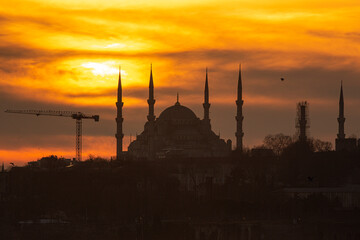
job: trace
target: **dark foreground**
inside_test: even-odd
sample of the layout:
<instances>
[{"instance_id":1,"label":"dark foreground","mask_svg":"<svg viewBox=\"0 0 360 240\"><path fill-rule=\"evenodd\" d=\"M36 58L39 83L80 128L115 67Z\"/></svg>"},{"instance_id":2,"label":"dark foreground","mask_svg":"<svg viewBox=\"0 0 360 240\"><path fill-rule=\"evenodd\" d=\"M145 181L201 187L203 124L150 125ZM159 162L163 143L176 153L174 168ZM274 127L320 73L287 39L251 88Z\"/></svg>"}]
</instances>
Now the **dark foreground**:
<instances>
[{"instance_id":1,"label":"dark foreground","mask_svg":"<svg viewBox=\"0 0 360 240\"><path fill-rule=\"evenodd\" d=\"M344 154L333 152L316 153L302 150L301 154L290 151L280 156L276 156L266 151L258 151L251 154L221 159L165 159L152 162L108 161L94 158L71 166L63 159L48 157L24 167L16 167L0 173L0 239L40 239L74 239L105 240L109 239L140 240L144 239L225 240L239 239L250 240L277 239L360 240L360 162L358 153Z\"/></svg>"}]
</instances>

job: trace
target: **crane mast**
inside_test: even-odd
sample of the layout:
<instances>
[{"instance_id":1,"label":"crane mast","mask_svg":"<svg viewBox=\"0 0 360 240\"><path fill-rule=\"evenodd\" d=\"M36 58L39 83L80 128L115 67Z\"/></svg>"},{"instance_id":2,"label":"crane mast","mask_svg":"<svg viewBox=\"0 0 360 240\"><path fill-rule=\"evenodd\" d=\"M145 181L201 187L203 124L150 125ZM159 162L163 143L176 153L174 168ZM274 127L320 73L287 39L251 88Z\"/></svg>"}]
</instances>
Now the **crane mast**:
<instances>
[{"instance_id":1,"label":"crane mast","mask_svg":"<svg viewBox=\"0 0 360 240\"><path fill-rule=\"evenodd\" d=\"M43 115L48 116L69 117L70 117L76 120L76 160L81 162L82 158L82 119L94 119L94 121L98 122L99 120L99 115L90 115L79 112L65 111L43 110L7 110L4 112L8 113L29 114L38 116Z\"/></svg>"},{"instance_id":2,"label":"crane mast","mask_svg":"<svg viewBox=\"0 0 360 240\"><path fill-rule=\"evenodd\" d=\"M80 119L76 119L76 159L79 161L83 160L82 159L82 120Z\"/></svg>"}]
</instances>

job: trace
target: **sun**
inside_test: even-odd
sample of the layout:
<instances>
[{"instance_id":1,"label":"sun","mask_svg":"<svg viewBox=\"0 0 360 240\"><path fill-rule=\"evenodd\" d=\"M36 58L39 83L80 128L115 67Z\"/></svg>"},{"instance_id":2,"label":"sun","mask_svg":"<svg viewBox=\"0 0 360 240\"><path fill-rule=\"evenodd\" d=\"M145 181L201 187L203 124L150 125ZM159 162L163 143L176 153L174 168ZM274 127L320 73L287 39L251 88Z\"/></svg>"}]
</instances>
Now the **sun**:
<instances>
[{"instance_id":1,"label":"sun","mask_svg":"<svg viewBox=\"0 0 360 240\"><path fill-rule=\"evenodd\" d=\"M116 66L115 68L116 64L114 61L109 61L100 63L94 62L87 62L82 64L81 66L88 69L91 69L91 71L95 76L99 76L99 75L103 77L106 75L111 75L118 74L119 72L119 70ZM121 70L121 75L127 75L127 73L123 70Z\"/></svg>"}]
</instances>

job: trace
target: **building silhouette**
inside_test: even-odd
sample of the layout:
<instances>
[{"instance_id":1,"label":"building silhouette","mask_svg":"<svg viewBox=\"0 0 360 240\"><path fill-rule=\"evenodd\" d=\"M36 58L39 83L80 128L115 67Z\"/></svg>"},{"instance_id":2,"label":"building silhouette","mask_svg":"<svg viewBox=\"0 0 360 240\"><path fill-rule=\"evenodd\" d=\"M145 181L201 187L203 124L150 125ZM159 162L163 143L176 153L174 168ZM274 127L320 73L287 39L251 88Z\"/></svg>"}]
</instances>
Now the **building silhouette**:
<instances>
[{"instance_id":1,"label":"building silhouette","mask_svg":"<svg viewBox=\"0 0 360 240\"><path fill-rule=\"evenodd\" d=\"M154 115L154 106L156 101L154 97L154 85L152 69L151 68L150 73L148 107L148 112L147 121L144 126L144 130L141 134L137 135L135 141L131 142L128 148L128 155L134 159L146 159L150 160L173 157L192 158L215 157L224 157L229 155L231 151L231 140L225 141L212 131L211 126L211 121L209 111L211 105L209 101L209 91L208 72L206 68L206 73L204 93L204 101L203 105L204 111L204 115L203 119L198 118L192 110L185 106L181 105L178 96L175 104L167 108L160 114L158 118ZM239 134L243 132L240 124ZM242 110L237 116L242 116ZM241 94L237 101L241 101ZM241 86L241 78L239 82Z\"/></svg>"},{"instance_id":2,"label":"building silhouette","mask_svg":"<svg viewBox=\"0 0 360 240\"><path fill-rule=\"evenodd\" d=\"M340 92L339 105L339 115L337 119L338 121L338 132L337 137L335 141L335 147L336 151L356 151L357 147L357 139L355 138L346 138L345 131L345 121L346 119L344 115L344 101L343 90L342 81L341 84Z\"/></svg>"}]
</instances>

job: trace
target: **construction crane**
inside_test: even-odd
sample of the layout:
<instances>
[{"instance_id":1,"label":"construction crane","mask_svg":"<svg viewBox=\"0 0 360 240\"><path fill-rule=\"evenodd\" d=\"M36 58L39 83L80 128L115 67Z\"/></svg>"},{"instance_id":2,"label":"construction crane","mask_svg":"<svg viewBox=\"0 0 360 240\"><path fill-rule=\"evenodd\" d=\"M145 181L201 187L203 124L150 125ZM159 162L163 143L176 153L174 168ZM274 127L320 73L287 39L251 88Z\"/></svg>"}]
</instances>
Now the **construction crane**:
<instances>
[{"instance_id":1,"label":"construction crane","mask_svg":"<svg viewBox=\"0 0 360 240\"><path fill-rule=\"evenodd\" d=\"M9 113L29 114L38 116L42 115L51 116L70 117L76 120L76 159L77 161L81 161L82 157L82 119L94 119L94 121L98 122L99 120L99 115L89 115L79 112L66 111L40 110L7 110L4 112Z\"/></svg>"}]
</instances>

